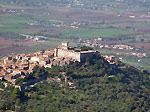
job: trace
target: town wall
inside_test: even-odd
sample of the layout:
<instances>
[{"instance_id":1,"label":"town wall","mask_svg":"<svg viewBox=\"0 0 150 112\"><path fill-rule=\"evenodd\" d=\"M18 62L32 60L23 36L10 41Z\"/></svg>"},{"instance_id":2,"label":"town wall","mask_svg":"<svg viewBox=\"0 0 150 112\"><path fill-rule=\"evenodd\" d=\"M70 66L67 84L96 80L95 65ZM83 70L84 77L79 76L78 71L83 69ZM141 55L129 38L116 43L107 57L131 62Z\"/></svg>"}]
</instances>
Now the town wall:
<instances>
[{"instance_id":1,"label":"town wall","mask_svg":"<svg viewBox=\"0 0 150 112\"><path fill-rule=\"evenodd\" d=\"M99 52L91 51L93 52L81 52L80 57L81 62L87 61L86 60L87 56L90 60L93 59L94 55L95 55Z\"/></svg>"},{"instance_id":2,"label":"town wall","mask_svg":"<svg viewBox=\"0 0 150 112\"><path fill-rule=\"evenodd\" d=\"M88 56L90 60L91 59L92 59L95 54L97 54L97 51L85 51L81 52L83 51L79 52L76 52L72 50L67 50L56 48L55 51L55 57L67 57L77 60L75 61L84 62Z\"/></svg>"},{"instance_id":3,"label":"town wall","mask_svg":"<svg viewBox=\"0 0 150 112\"><path fill-rule=\"evenodd\" d=\"M33 85L40 82L41 81L45 79L47 79L47 74L43 74L45 75L41 77L40 78L28 80L28 81L23 83L21 86L21 91L25 91L26 87L30 86L28 85Z\"/></svg>"},{"instance_id":4,"label":"town wall","mask_svg":"<svg viewBox=\"0 0 150 112\"><path fill-rule=\"evenodd\" d=\"M80 52L76 52L69 50L59 49L55 49L56 54L54 55L57 57L68 57L74 59L75 59L80 62Z\"/></svg>"}]
</instances>

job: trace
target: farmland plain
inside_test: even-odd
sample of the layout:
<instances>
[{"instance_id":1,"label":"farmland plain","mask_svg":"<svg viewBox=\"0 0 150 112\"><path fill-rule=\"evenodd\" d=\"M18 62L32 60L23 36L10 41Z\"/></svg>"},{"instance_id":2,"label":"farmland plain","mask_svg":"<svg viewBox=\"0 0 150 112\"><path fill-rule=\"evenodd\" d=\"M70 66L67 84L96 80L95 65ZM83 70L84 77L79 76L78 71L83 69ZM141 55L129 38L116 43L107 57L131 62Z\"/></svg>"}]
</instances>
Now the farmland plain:
<instances>
[{"instance_id":1,"label":"farmland plain","mask_svg":"<svg viewBox=\"0 0 150 112\"><path fill-rule=\"evenodd\" d=\"M149 15L147 9L144 5L137 3L140 7L138 9L131 3L127 4L131 7L124 8L127 6L126 3L118 3L113 1L108 3L104 1L104 5L106 3L108 4L103 6L99 1L99 5L94 3L97 1L92 2L87 1L87 7L83 6L74 6L73 4L69 7L66 5L58 5L59 3L54 2L50 4L45 5L41 5L41 6L34 1L31 3L24 3L20 1L17 3L0 2L0 35L3 39L12 41L10 45L4 46L2 45L1 49L4 49L6 47L19 47L18 46L25 48L25 51L23 51L23 48L21 52L33 52L37 50L44 49L50 49L55 47L63 40L72 41L76 41L81 38L85 38L92 39L96 38L101 37L108 42L113 40L118 41L134 46L138 48L138 46L143 47L147 51L149 50L150 34L149 29L150 31L149 24L150 26ZM20 34L25 34L33 36L43 36L48 37L47 41L43 42L34 42L30 43L20 36ZM66 4L68 2L62 2L62 4ZM95 7L94 9L90 6L94 5ZM45 3L47 1L43 1L41 4ZM15 43L22 41L24 43ZM101 6L104 8L97 8Z\"/></svg>"}]
</instances>

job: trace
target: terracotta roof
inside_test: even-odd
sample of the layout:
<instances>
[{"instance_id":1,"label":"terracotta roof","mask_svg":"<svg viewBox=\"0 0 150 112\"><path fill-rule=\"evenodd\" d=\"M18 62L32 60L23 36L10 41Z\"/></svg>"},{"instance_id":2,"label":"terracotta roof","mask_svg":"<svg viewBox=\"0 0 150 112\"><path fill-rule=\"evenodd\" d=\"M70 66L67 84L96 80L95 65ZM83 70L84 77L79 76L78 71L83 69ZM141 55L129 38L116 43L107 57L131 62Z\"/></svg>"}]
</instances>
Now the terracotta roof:
<instances>
[{"instance_id":1,"label":"terracotta roof","mask_svg":"<svg viewBox=\"0 0 150 112\"><path fill-rule=\"evenodd\" d=\"M53 53L49 53L47 54L53 56L55 54Z\"/></svg>"},{"instance_id":2,"label":"terracotta roof","mask_svg":"<svg viewBox=\"0 0 150 112\"><path fill-rule=\"evenodd\" d=\"M27 64L23 65L23 67L30 67L28 66L30 65Z\"/></svg>"},{"instance_id":3,"label":"terracotta roof","mask_svg":"<svg viewBox=\"0 0 150 112\"><path fill-rule=\"evenodd\" d=\"M65 75L67 73L65 72L59 72L60 74Z\"/></svg>"},{"instance_id":4,"label":"terracotta roof","mask_svg":"<svg viewBox=\"0 0 150 112\"><path fill-rule=\"evenodd\" d=\"M55 50L48 50L51 52L55 52Z\"/></svg>"},{"instance_id":5,"label":"terracotta roof","mask_svg":"<svg viewBox=\"0 0 150 112\"><path fill-rule=\"evenodd\" d=\"M24 78L23 79L27 77L23 75L21 75L20 78Z\"/></svg>"},{"instance_id":6,"label":"terracotta roof","mask_svg":"<svg viewBox=\"0 0 150 112\"><path fill-rule=\"evenodd\" d=\"M25 70L22 70L20 71L26 74L29 73Z\"/></svg>"},{"instance_id":7,"label":"terracotta roof","mask_svg":"<svg viewBox=\"0 0 150 112\"><path fill-rule=\"evenodd\" d=\"M106 58L105 61L106 59L109 63L110 61L110 59Z\"/></svg>"},{"instance_id":8,"label":"terracotta roof","mask_svg":"<svg viewBox=\"0 0 150 112\"><path fill-rule=\"evenodd\" d=\"M115 64L115 62L108 62L111 64Z\"/></svg>"},{"instance_id":9,"label":"terracotta roof","mask_svg":"<svg viewBox=\"0 0 150 112\"><path fill-rule=\"evenodd\" d=\"M112 55L112 56L109 57L116 57Z\"/></svg>"}]
</instances>

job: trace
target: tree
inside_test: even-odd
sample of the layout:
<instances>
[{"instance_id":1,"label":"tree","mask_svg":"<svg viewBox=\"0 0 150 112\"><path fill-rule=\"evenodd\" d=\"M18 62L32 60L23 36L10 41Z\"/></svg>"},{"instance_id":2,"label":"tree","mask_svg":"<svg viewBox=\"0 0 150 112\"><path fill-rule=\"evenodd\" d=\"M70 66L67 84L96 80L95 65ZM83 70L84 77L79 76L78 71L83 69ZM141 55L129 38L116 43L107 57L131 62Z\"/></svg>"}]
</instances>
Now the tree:
<instances>
[{"instance_id":1,"label":"tree","mask_svg":"<svg viewBox=\"0 0 150 112\"><path fill-rule=\"evenodd\" d=\"M104 77L104 78L107 82L108 78L108 74L105 74Z\"/></svg>"},{"instance_id":2,"label":"tree","mask_svg":"<svg viewBox=\"0 0 150 112\"><path fill-rule=\"evenodd\" d=\"M82 52L83 51L93 50L93 48L85 46L84 46L80 48Z\"/></svg>"},{"instance_id":3,"label":"tree","mask_svg":"<svg viewBox=\"0 0 150 112\"><path fill-rule=\"evenodd\" d=\"M19 89L18 88L14 88L13 92L11 94L12 99L15 100L19 98L20 98L21 93Z\"/></svg>"},{"instance_id":4,"label":"tree","mask_svg":"<svg viewBox=\"0 0 150 112\"><path fill-rule=\"evenodd\" d=\"M0 110L4 110L6 107L4 102L2 100L0 103Z\"/></svg>"},{"instance_id":5,"label":"tree","mask_svg":"<svg viewBox=\"0 0 150 112\"><path fill-rule=\"evenodd\" d=\"M23 78L17 78L15 82L15 84L20 85L25 81Z\"/></svg>"}]
</instances>

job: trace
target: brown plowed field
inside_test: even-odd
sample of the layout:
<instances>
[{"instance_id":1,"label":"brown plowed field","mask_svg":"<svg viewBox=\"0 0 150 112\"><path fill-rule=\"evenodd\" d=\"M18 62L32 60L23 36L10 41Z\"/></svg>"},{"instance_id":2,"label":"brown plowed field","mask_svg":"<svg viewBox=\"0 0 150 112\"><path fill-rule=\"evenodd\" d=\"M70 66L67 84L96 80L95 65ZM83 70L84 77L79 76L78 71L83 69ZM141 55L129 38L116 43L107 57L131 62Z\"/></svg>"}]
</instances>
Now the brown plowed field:
<instances>
[{"instance_id":1,"label":"brown plowed field","mask_svg":"<svg viewBox=\"0 0 150 112\"><path fill-rule=\"evenodd\" d=\"M7 55L7 54L19 52L29 49L28 45L29 46L36 45L40 43L38 42L34 42L30 41L26 42L16 42L12 40L5 40L4 38L0 38L0 45L9 46L6 48L1 48L0 51L0 55ZM12 46L13 44L16 45L16 44L20 46L18 47L16 47Z\"/></svg>"},{"instance_id":2,"label":"brown plowed field","mask_svg":"<svg viewBox=\"0 0 150 112\"><path fill-rule=\"evenodd\" d=\"M6 48L0 49L0 55L6 55L12 53L21 52L21 51L29 49L28 47L8 47Z\"/></svg>"},{"instance_id":3,"label":"brown plowed field","mask_svg":"<svg viewBox=\"0 0 150 112\"><path fill-rule=\"evenodd\" d=\"M30 46L39 44L39 42L28 41L26 42L16 42L13 40L5 40L4 38L0 38L0 45L3 45L12 46L12 44L17 44L21 46L22 45L26 46Z\"/></svg>"}]
</instances>

